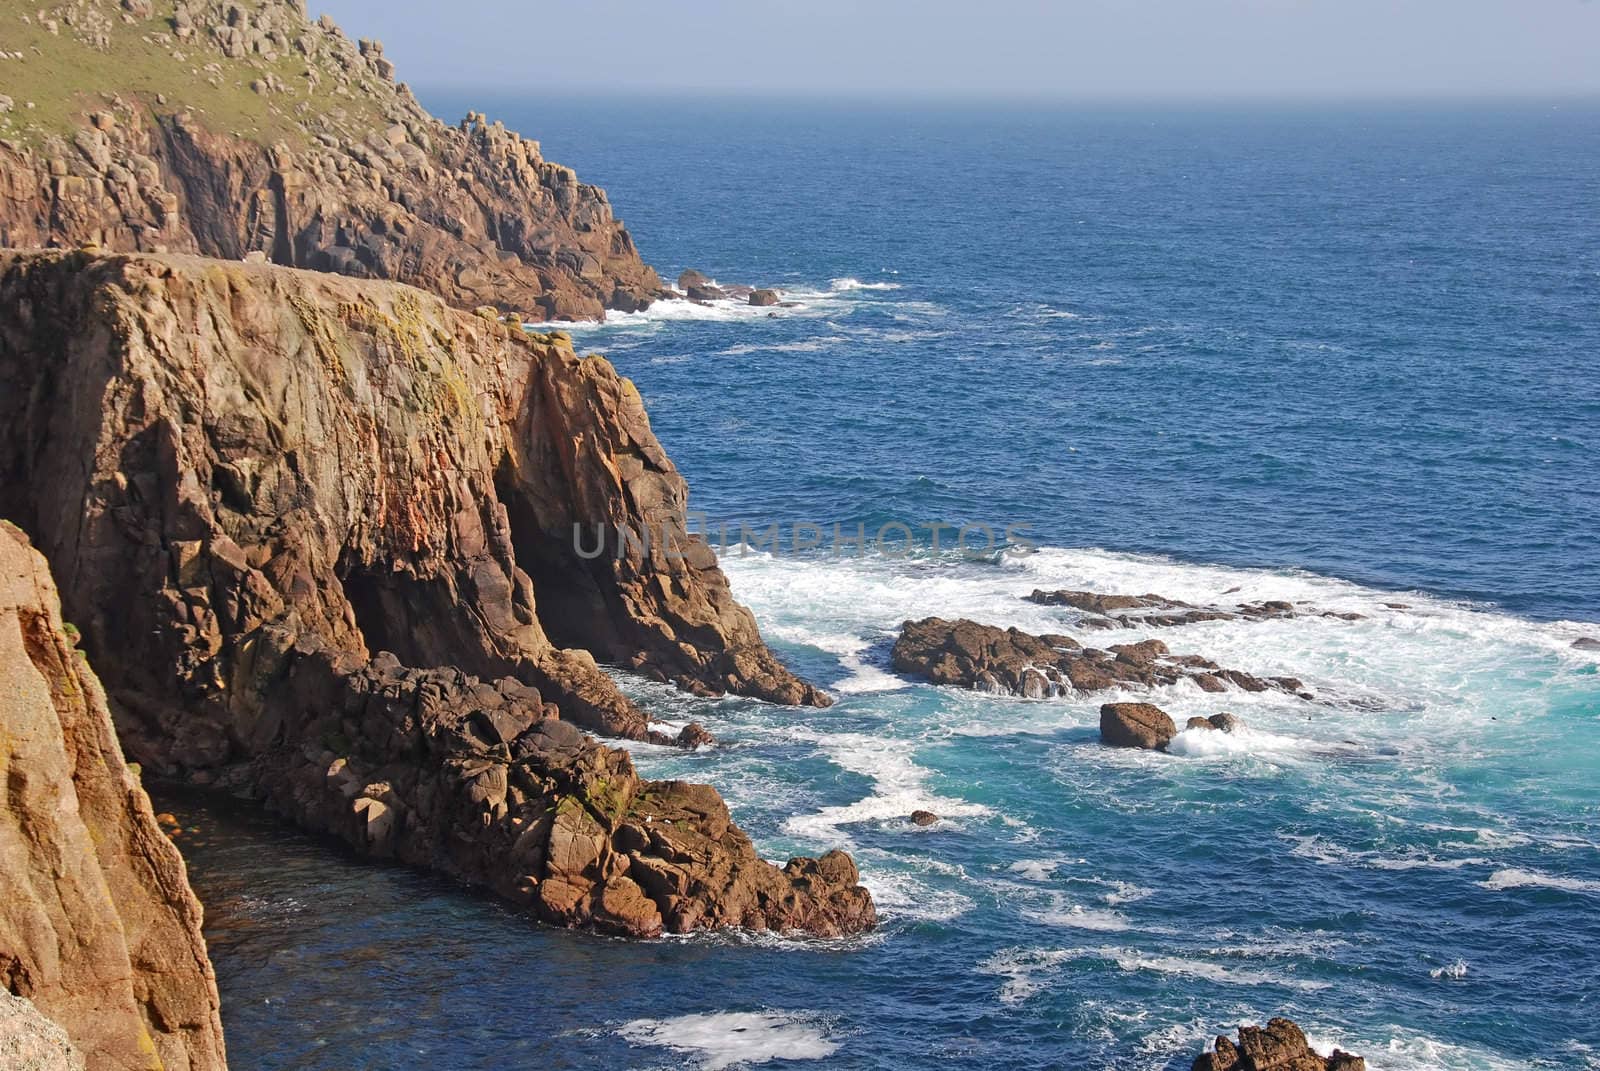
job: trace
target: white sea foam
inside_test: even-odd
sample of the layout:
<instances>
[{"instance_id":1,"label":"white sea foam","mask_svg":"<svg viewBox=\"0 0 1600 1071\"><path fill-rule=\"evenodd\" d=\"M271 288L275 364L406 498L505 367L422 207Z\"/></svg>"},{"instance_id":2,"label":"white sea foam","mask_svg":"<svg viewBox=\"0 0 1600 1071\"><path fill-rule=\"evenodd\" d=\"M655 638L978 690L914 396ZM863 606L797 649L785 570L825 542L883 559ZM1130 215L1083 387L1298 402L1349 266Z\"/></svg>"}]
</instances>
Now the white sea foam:
<instances>
[{"instance_id":1,"label":"white sea foam","mask_svg":"<svg viewBox=\"0 0 1600 1071\"><path fill-rule=\"evenodd\" d=\"M1112 883L1113 891L1106 893L1103 898L1106 903L1115 905L1131 903L1146 899L1154 894L1153 890L1127 882L1118 881Z\"/></svg>"},{"instance_id":2,"label":"white sea foam","mask_svg":"<svg viewBox=\"0 0 1600 1071\"><path fill-rule=\"evenodd\" d=\"M862 884L872 893L875 905L884 919L904 919L928 922L948 922L965 914L975 906L971 898L953 888L937 885L924 876L887 862L880 863L869 856L858 853Z\"/></svg>"},{"instance_id":3,"label":"white sea foam","mask_svg":"<svg viewBox=\"0 0 1600 1071\"><path fill-rule=\"evenodd\" d=\"M1525 887L1548 888L1577 893L1600 893L1600 881L1551 875L1535 871L1516 868L1507 868L1494 871L1487 880L1477 883L1486 888L1499 891Z\"/></svg>"},{"instance_id":4,"label":"white sea foam","mask_svg":"<svg viewBox=\"0 0 1600 1071\"><path fill-rule=\"evenodd\" d=\"M845 769L872 779L873 794L848 804L828 806L815 813L792 816L783 824L786 832L824 847L852 843L848 827L869 822L902 824L914 810L928 810L945 819L986 816L993 812L987 806L936 795L926 788L927 771L910 758L911 743L860 733L824 733L797 727L791 734L794 739L815 743L829 761Z\"/></svg>"},{"instance_id":5,"label":"white sea foam","mask_svg":"<svg viewBox=\"0 0 1600 1071\"><path fill-rule=\"evenodd\" d=\"M1024 910L1021 915L1029 920L1056 927L1105 932L1116 932L1128 930L1133 926L1125 916L1115 911L1068 903L1058 898L1056 905L1048 910Z\"/></svg>"},{"instance_id":6,"label":"white sea foam","mask_svg":"<svg viewBox=\"0 0 1600 1071\"><path fill-rule=\"evenodd\" d=\"M1526 1071L1531 1066L1526 1059L1509 1057L1487 1050L1458 1045L1398 1027L1390 1027L1385 1038L1381 1035L1371 1038L1329 1034L1308 1030L1307 1039L1314 1050L1329 1054L1335 1047L1364 1056L1371 1071Z\"/></svg>"},{"instance_id":7,"label":"white sea foam","mask_svg":"<svg viewBox=\"0 0 1600 1071\"><path fill-rule=\"evenodd\" d=\"M1121 970L1132 972L1139 971L1193 978L1212 984L1246 987L1273 985L1310 992L1329 988L1330 983L1296 977L1286 972L1257 969L1224 964L1192 956L1152 954L1132 948L1100 947L1095 948L1043 949L1009 948L991 957L977 968L980 973L996 975L1005 979L998 996L1003 1003L1020 1003L1048 986L1066 963L1082 960L1098 960L1111 963Z\"/></svg>"},{"instance_id":8,"label":"white sea foam","mask_svg":"<svg viewBox=\"0 0 1600 1071\"><path fill-rule=\"evenodd\" d=\"M830 280L831 289L837 292L844 292L860 290L881 291L897 290L901 288L901 283L887 281L865 282L853 277L843 277Z\"/></svg>"},{"instance_id":9,"label":"white sea foam","mask_svg":"<svg viewBox=\"0 0 1600 1071\"><path fill-rule=\"evenodd\" d=\"M1045 859L1029 859L1016 861L1008 867L1008 871L1032 882L1043 882L1049 879L1059 868L1065 864L1064 860L1053 858Z\"/></svg>"},{"instance_id":10,"label":"white sea foam","mask_svg":"<svg viewBox=\"0 0 1600 1071\"><path fill-rule=\"evenodd\" d=\"M1462 980L1468 975L1469 966L1464 959L1458 958L1452 964L1429 970L1430 977L1438 979Z\"/></svg>"},{"instance_id":11,"label":"white sea foam","mask_svg":"<svg viewBox=\"0 0 1600 1071\"><path fill-rule=\"evenodd\" d=\"M1421 869L1455 870L1470 866L1492 866L1492 860L1477 856L1442 858L1420 850L1413 851L1409 854L1387 854L1378 851L1349 849L1316 835L1307 836L1282 834L1282 838L1292 843L1291 854L1327 865L1398 871Z\"/></svg>"},{"instance_id":12,"label":"white sea foam","mask_svg":"<svg viewBox=\"0 0 1600 1071\"><path fill-rule=\"evenodd\" d=\"M1230 732L1213 729L1185 729L1172 739L1167 748L1169 753L1194 758L1234 757L1248 755L1263 757L1288 758L1302 757L1318 745L1313 741L1264 731L1242 726Z\"/></svg>"},{"instance_id":13,"label":"white sea foam","mask_svg":"<svg viewBox=\"0 0 1600 1071\"><path fill-rule=\"evenodd\" d=\"M740 343L717 351L716 356L741 356L761 352L784 353L800 353L823 352L849 340L839 335L829 335L819 337L772 344L750 343Z\"/></svg>"},{"instance_id":14,"label":"white sea foam","mask_svg":"<svg viewBox=\"0 0 1600 1071\"><path fill-rule=\"evenodd\" d=\"M717 1071L737 1065L766 1063L775 1060L815 1060L829 1058L841 1047L814 1013L746 1012L717 1012L679 1016L671 1019L637 1019L620 1026L615 1033L633 1044L663 1048L692 1057L702 1071Z\"/></svg>"},{"instance_id":15,"label":"white sea foam","mask_svg":"<svg viewBox=\"0 0 1600 1071\"><path fill-rule=\"evenodd\" d=\"M1330 983L1296 978L1282 973L1231 966L1197 958L1171 955L1153 955L1137 950L1104 950L1102 954L1113 960L1120 969L1127 971L1151 971L1194 978L1213 983L1243 986L1276 985L1308 991L1315 991L1329 988Z\"/></svg>"},{"instance_id":16,"label":"white sea foam","mask_svg":"<svg viewBox=\"0 0 1600 1071\"><path fill-rule=\"evenodd\" d=\"M1010 948L996 953L977 967L979 973L998 976L1004 979L998 995L1001 1002L1010 1005L1021 1003L1046 987L1050 977L1059 972L1061 965L1078 954L1070 950L1053 950Z\"/></svg>"}]
</instances>

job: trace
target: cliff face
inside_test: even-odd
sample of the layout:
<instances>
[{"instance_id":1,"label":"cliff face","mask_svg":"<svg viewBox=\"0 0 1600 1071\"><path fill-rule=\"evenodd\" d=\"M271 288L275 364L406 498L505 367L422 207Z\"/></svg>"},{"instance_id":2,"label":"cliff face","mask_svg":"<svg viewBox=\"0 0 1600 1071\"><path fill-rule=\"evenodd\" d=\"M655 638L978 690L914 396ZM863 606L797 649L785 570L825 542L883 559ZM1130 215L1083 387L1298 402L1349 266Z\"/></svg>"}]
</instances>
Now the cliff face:
<instances>
[{"instance_id":1,"label":"cliff face","mask_svg":"<svg viewBox=\"0 0 1600 1071\"><path fill-rule=\"evenodd\" d=\"M0 522L0 739L0 858L0 983L64 1028L92 1069L205 1069L225 1066L217 989L200 930L201 908L190 889L179 852L157 827L148 798L123 760L101 686L70 640L46 563L16 528Z\"/></svg>"},{"instance_id":2,"label":"cliff face","mask_svg":"<svg viewBox=\"0 0 1600 1071\"><path fill-rule=\"evenodd\" d=\"M21 60L7 61L0 105L0 247L97 246L102 250L194 252L232 260L254 253L279 264L410 283L465 309L489 304L532 320L599 318L606 308L641 309L663 290L599 188L581 183L570 169L543 159L538 145L476 115L451 128L423 111L375 42L352 43L328 18L310 23L299 3L282 0L77 0L32 14L5 12L7 43L29 46Z\"/></svg>"},{"instance_id":3,"label":"cliff face","mask_svg":"<svg viewBox=\"0 0 1600 1071\"><path fill-rule=\"evenodd\" d=\"M125 747L157 771L245 788L363 850L445 869L532 904L550 921L596 924L633 933L733 924L847 932L872 923L872 905L847 858L836 853L780 871L761 861L710 789L639 782L626 755L585 740L571 725L636 739L648 735L646 720L584 651L557 648L549 633L701 692L736 691L784 701L826 701L773 658L708 551L683 534L684 485L654 439L636 390L600 358L579 358L561 335L535 336L398 285L187 258L0 253L0 379L13 387L0 400L0 509L35 533L113 698ZM630 541L591 561L576 552L573 523L655 531L649 551Z\"/></svg>"}]
</instances>

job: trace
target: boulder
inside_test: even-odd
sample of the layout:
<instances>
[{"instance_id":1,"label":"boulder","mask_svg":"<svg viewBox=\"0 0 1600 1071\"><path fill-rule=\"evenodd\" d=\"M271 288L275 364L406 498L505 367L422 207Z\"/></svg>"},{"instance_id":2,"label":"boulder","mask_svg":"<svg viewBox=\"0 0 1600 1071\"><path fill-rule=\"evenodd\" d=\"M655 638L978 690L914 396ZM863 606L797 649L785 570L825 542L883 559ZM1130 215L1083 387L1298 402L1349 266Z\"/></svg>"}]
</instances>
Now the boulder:
<instances>
[{"instance_id":1,"label":"boulder","mask_svg":"<svg viewBox=\"0 0 1600 1071\"><path fill-rule=\"evenodd\" d=\"M1240 1026L1237 1045L1225 1036L1217 1036L1213 1052L1202 1053L1192 1064L1192 1071L1366 1071L1364 1058L1335 1049L1329 1057L1323 1057L1312 1049L1300 1028L1290 1020L1279 1017L1271 1020L1266 1027Z\"/></svg>"},{"instance_id":2,"label":"boulder","mask_svg":"<svg viewBox=\"0 0 1600 1071\"><path fill-rule=\"evenodd\" d=\"M691 301L706 302L728 299L728 295L724 290L713 285L693 285L686 289L687 296Z\"/></svg>"},{"instance_id":3,"label":"boulder","mask_svg":"<svg viewBox=\"0 0 1600 1071\"><path fill-rule=\"evenodd\" d=\"M680 746L689 749L713 745L716 739L698 722L692 722L681 730L675 742Z\"/></svg>"},{"instance_id":4,"label":"boulder","mask_svg":"<svg viewBox=\"0 0 1600 1071\"><path fill-rule=\"evenodd\" d=\"M686 293L696 287L703 287L712 285L712 279L696 269L685 269L678 277L676 283L677 289Z\"/></svg>"},{"instance_id":5,"label":"boulder","mask_svg":"<svg viewBox=\"0 0 1600 1071\"><path fill-rule=\"evenodd\" d=\"M1140 703L1111 703L1102 705L1100 712L1100 730L1102 741L1111 746L1157 750L1164 749L1177 732L1176 724L1164 711L1150 704Z\"/></svg>"},{"instance_id":6,"label":"boulder","mask_svg":"<svg viewBox=\"0 0 1600 1071\"><path fill-rule=\"evenodd\" d=\"M748 304L752 306L763 307L778 305L781 297L776 290L768 288L759 288L752 291L748 298Z\"/></svg>"},{"instance_id":7,"label":"boulder","mask_svg":"<svg viewBox=\"0 0 1600 1071\"><path fill-rule=\"evenodd\" d=\"M935 824L938 820L938 816L931 811L918 809L914 811L909 815L908 820L911 824L922 827L926 827Z\"/></svg>"},{"instance_id":8,"label":"boulder","mask_svg":"<svg viewBox=\"0 0 1600 1071\"><path fill-rule=\"evenodd\" d=\"M1237 730L1242 724L1236 715L1228 712L1222 712L1211 716L1207 720L1209 725L1218 730L1231 733Z\"/></svg>"}]
</instances>

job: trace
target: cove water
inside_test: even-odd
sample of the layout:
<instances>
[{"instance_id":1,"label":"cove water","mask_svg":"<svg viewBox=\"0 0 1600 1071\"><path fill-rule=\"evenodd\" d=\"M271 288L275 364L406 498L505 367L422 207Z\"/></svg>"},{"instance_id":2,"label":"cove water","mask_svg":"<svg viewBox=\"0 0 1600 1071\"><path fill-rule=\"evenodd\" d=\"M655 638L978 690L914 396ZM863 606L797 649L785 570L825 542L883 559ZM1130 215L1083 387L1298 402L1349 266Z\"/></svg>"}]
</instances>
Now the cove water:
<instances>
[{"instance_id":1,"label":"cove water","mask_svg":"<svg viewBox=\"0 0 1600 1071\"><path fill-rule=\"evenodd\" d=\"M623 677L624 687L659 719L704 721L722 745L697 753L633 746L644 773L712 782L769 858L849 847L885 920L873 935L835 943L730 935L636 943L541 929L503 906L426 875L361 863L259 818L180 804L202 829L185 847L207 917L234 1064L251 1068L722 1068L780 1060L831 1068L1185 1068L1211 1034L1282 1013L1382 1070L1600 1067L1600 671L1574 640L1600 634L1600 106L1590 103L1233 110L493 99L424 94L440 115L483 107L607 190L651 264L784 290L792 308L666 305L572 332L634 379L700 510L738 523L1028 523L1039 552L978 561L926 549L906 559L728 554L723 567L781 655L840 698L828 711L700 699ZM1202 604L1284 598L1362 617L1204 623L1157 633L1169 646L1257 674L1301 677L1319 700L1171 688L1150 697L1177 719L1231 709L1248 727L1238 735L1183 733L1166 755L1100 747L1096 711L1105 699L1024 701L911 684L890 672L887 650L901 620L930 614L1062 632L1068 612L1021 601L1034 587L1162 594ZM920 807L941 817L926 830L904 820Z\"/></svg>"}]
</instances>

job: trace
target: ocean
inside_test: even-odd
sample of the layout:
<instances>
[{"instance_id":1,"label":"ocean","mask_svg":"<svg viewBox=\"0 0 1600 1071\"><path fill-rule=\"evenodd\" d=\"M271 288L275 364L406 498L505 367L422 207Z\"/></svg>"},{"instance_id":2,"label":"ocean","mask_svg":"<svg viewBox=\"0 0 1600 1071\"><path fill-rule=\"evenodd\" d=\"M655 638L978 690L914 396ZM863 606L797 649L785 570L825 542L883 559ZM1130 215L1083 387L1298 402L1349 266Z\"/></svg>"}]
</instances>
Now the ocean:
<instances>
[{"instance_id":1,"label":"ocean","mask_svg":"<svg viewBox=\"0 0 1600 1071\"><path fill-rule=\"evenodd\" d=\"M200 831L180 837L206 911L233 1064L251 1068L727 1068L780 1060L820 1068L1185 1068L1211 1035L1282 1013L1382 1070L1600 1067L1594 980L1600 972L1600 656L1573 643L1600 632L1600 108L1594 101L1209 107L683 99L569 99L422 92L438 115L487 110L605 189L651 264L785 291L786 307L668 304L570 331L635 381L699 511L734 527L1020 526L1033 551L965 555L920 529L910 554L728 549L722 564L776 651L840 700L825 711L701 699L623 676L624 688L663 721L701 720L722 743L699 753L632 745L644 773L713 783L768 858L848 847L885 920L870 936L833 942L726 934L638 943L540 928L503 905L428 875L365 863L264 818L201 800L164 800ZM1359 617L1210 622L1151 632L1172 647L1257 674L1301 677L1318 698L1200 692L1197 687L1033 702L921 685L893 674L887 652L903 619L933 615L1062 632L1069 611L1022 601L1034 587L1159 594L1202 604L1284 599ZM1166 754L1111 750L1098 744L1098 705L1148 697L1176 717L1234 711L1241 733L1184 732ZM915 808L941 816L927 829L905 822Z\"/></svg>"}]
</instances>

